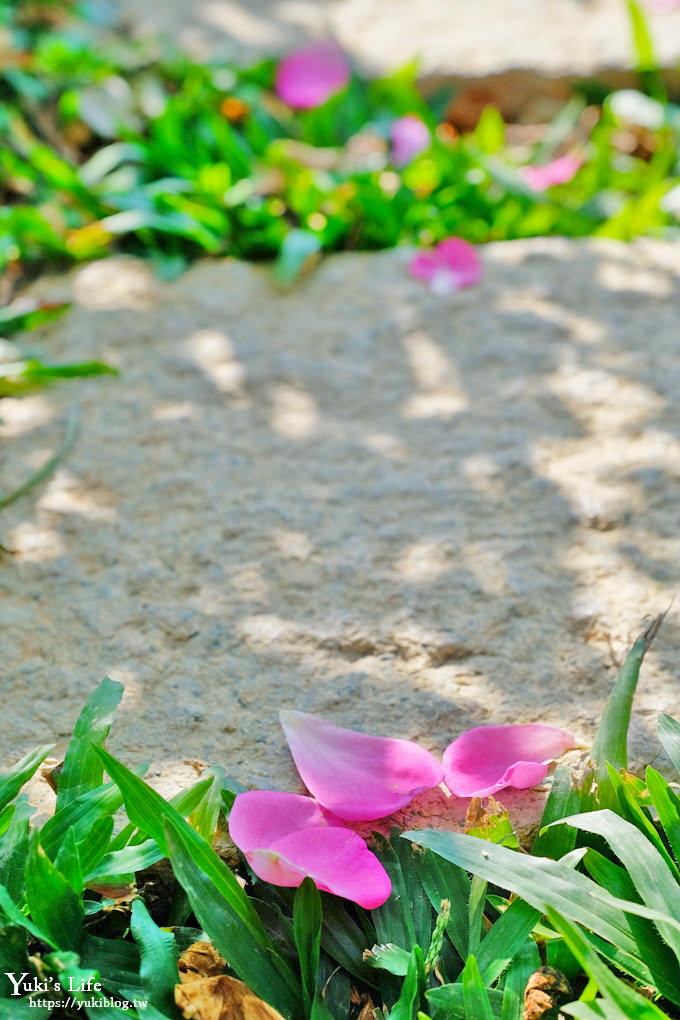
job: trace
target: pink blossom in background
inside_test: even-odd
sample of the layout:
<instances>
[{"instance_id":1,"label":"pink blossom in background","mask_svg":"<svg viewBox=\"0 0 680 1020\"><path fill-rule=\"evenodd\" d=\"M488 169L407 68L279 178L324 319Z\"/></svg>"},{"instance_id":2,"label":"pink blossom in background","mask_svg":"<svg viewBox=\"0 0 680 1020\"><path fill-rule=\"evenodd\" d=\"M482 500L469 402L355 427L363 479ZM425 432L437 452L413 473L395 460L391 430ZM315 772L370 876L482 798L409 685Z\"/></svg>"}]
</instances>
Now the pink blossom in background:
<instances>
[{"instance_id":1,"label":"pink blossom in background","mask_svg":"<svg viewBox=\"0 0 680 1020\"><path fill-rule=\"evenodd\" d=\"M647 0L646 6L651 10L660 11L668 11L680 8L680 0Z\"/></svg>"},{"instance_id":2,"label":"pink blossom in background","mask_svg":"<svg viewBox=\"0 0 680 1020\"><path fill-rule=\"evenodd\" d=\"M277 69L275 81L276 92L281 99L290 106L297 109L309 109L318 107L348 84L350 77L350 67L346 57L335 42L328 40L315 43L293 51L280 62Z\"/></svg>"},{"instance_id":3,"label":"pink blossom in background","mask_svg":"<svg viewBox=\"0 0 680 1020\"><path fill-rule=\"evenodd\" d=\"M574 736L567 731L548 725L533 723L521 726L484 726L468 730L447 747L443 756L445 782L451 792L460 797L481 797L490 795L505 787L527 789L541 782L546 776L549 763L574 744Z\"/></svg>"},{"instance_id":4,"label":"pink blossom in background","mask_svg":"<svg viewBox=\"0 0 680 1020\"><path fill-rule=\"evenodd\" d=\"M583 164L583 160L572 152L543 165L527 165L520 168L520 173L527 185L535 191L544 191L554 186L566 183L572 179Z\"/></svg>"},{"instance_id":5,"label":"pink blossom in background","mask_svg":"<svg viewBox=\"0 0 680 1020\"><path fill-rule=\"evenodd\" d=\"M442 296L475 284L480 280L482 273L482 264L473 245L459 238L444 239L433 249L420 251L410 260L409 269L412 276L426 282L431 292Z\"/></svg>"},{"instance_id":6,"label":"pink blossom in background","mask_svg":"<svg viewBox=\"0 0 680 1020\"><path fill-rule=\"evenodd\" d=\"M369 851L363 839L310 798L276 791L251 791L236 795L229 817L230 837L244 854L254 872L264 881L281 886L297 888L307 876L312 878L319 889L355 902L368 910L383 904L392 891L390 879L375 855Z\"/></svg>"},{"instance_id":7,"label":"pink blossom in background","mask_svg":"<svg viewBox=\"0 0 680 1020\"><path fill-rule=\"evenodd\" d=\"M392 149L392 161L397 166L405 166L410 162L421 152L428 148L430 144L430 132L427 126L418 116L410 114L401 117L392 122L390 129L390 138Z\"/></svg>"},{"instance_id":8,"label":"pink blossom in background","mask_svg":"<svg viewBox=\"0 0 680 1020\"><path fill-rule=\"evenodd\" d=\"M335 726L318 717L297 711L287 710L280 713L281 722L298 771L305 785L322 806L345 820L371 820L385 817L408 804L415 795L440 783L443 777L442 765L425 749L410 741L374 736Z\"/></svg>"}]
</instances>

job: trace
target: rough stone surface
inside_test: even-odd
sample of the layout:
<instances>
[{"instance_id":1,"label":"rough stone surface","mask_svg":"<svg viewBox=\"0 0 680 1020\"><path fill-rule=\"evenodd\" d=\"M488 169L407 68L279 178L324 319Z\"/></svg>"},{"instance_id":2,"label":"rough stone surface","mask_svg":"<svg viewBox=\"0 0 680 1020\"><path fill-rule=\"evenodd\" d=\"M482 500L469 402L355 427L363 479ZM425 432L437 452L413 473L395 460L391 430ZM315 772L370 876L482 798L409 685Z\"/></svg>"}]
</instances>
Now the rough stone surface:
<instances>
[{"instance_id":1,"label":"rough stone surface","mask_svg":"<svg viewBox=\"0 0 680 1020\"><path fill-rule=\"evenodd\" d=\"M480 286L442 299L407 276L408 251L332 256L290 294L276 293L267 269L229 260L199 264L173 284L160 284L135 260L111 259L35 285L36 295L74 297L74 308L64 319L30 335L31 347L54 359L104 357L121 368L121 379L90 380L2 403L0 486L7 493L57 447L68 405L80 401L83 425L77 447L45 488L0 516L0 540L16 554L2 557L0 583L4 711L0 717L0 767L51 737L61 755L81 705L104 673L125 682L125 695L110 746L130 764L150 760L152 780L168 791L188 780L187 757L221 763L242 782L296 789L296 777L276 718L279 707L295 707L365 731L416 739L437 752L470 725L541 720L571 728L584 743L591 739L620 658L646 618L665 609L680 585L680 357L680 247L658 243L570 242L554 239L491 245L484 250L485 276ZM658 759L655 718L662 709L678 714L679 625L671 613L646 663L631 736L634 764Z\"/></svg>"},{"instance_id":2,"label":"rough stone surface","mask_svg":"<svg viewBox=\"0 0 680 1020\"><path fill-rule=\"evenodd\" d=\"M135 31L162 31L200 55L217 51L242 59L284 51L320 35L334 34L367 71L387 71L418 56L423 75L469 76L484 75L512 68L529 68L551 75L591 74L607 67L631 68L634 62L628 18L623 0L477 0L473 5L467 0L304 0L186 0L109 0L110 5ZM661 62L670 67L680 58L680 12L649 13Z\"/></svg>"}]
</instances>

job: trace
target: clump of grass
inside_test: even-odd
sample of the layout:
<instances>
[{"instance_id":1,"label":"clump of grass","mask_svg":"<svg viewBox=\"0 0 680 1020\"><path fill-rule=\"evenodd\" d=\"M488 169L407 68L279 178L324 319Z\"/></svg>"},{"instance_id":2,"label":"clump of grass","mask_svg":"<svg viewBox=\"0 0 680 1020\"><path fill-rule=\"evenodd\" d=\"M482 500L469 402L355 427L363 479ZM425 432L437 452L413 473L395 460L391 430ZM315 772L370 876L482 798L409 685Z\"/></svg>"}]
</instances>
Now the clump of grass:
<instances>
[{"instance_id":1,"label":"clump of grass","mask_svg":"<svg viewBox=\"0 0 680 1020\"><path fill-rule=\"evenodd\" d=\"M0 777L0 1016L49 1015L44 995L90 1016L106 1011L175 1018L189 994L181 984L177 963L192 944L209 942L212 956L286 1020L364 1020L373 1013L396 1020L522 1020L540 1002L582 1020L655 1020L680 1016L680 922L680 801L669 782L650 767L643 782L626 772L618 723L630 721L630 700L651 631L631 650L604 716L594 754L594 771L575 786L564 769L556 775L532 854L508 847L507 826L488 825L484 837L423 830L374 838L374 849L392 880L392 896L372 912L318 890L309 878L296 890L274 887L257 879L228 839L228 813L241 786L218 767L207 770L195 785L167 802L143 781L144 766L130 770L104 749L123 686L105 679L82 710L62 766L48 775L56 791L55 814L40 828L30 829L31 808L21 789L51 750L41 746ZM673 764L680 769L680 723L661 715L658 732ZM200 994L218 994L210 983Z\"/></svg>"}]
</instances>

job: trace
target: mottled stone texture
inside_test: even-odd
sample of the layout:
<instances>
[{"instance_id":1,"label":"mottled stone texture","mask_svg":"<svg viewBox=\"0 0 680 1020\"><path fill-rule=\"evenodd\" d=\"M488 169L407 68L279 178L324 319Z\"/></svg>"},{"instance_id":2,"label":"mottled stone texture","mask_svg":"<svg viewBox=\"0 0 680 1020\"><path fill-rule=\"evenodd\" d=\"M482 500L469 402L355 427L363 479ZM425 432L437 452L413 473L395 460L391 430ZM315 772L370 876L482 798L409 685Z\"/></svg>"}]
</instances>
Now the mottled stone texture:
<instances>
[{"instance_id":1,"label":"mottled stone texture","mask_svg":"<svg viewBox=\"0 0 680 1020\"><path fill-rule=\"evenodd\" d=\"M267 269L228 260L199 264L171 285L153 281L143 263L115 258L36 285L37 295L74 297L72 312L29 338L51 359L103 357L120 367L122 378L75 382L24 399L2 401L0 485L7 492L57 446L68 405L80 401L83 427L75 450L45 488L0 516L0 540L17 554L2 558L0 656L3 666L0 766L52 736L61 754L81 705L102 674L125 681L126 690L111 746L130 763L149 760L155 782L168 790L187 776L186 757L219 762L243 782L297 787L276 714L282 705L323 714L337 724L419 740L437 752L469 725L540 720L572 728L584 742L591 738L621 656L647 616L664 610L680 585L680 355L680 247L657 243L567 242L555 238L487 246L483 284L447 298L434 297L407 275L407 251L332 256L292 293L276 293ZM635 763L657 758L656 714L678 711L678 617L670 615L646 663L632 728Z\"/></svg>"}]
</instances>

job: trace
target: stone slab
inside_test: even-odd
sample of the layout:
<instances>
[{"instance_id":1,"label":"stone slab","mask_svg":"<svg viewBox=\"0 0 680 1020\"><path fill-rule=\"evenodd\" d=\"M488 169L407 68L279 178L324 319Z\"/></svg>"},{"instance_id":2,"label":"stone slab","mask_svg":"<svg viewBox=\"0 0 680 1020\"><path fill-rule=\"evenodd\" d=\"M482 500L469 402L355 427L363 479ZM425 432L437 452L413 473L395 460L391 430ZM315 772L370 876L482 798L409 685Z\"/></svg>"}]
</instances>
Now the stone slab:
<instances>
[{"instance_id":1,"label":"stone slab","mask_svg":"<svg viewBox=\"0 0 680 1020\"><path fill-rule=\"evenodd\" d=\"M77 447L45 488L0 516L0 541L16 552L0 562L2 694L0 767L52 737L61 756L81 705L104 673L126 684L111 747L130 764L150 760L152 780L168 791L187 781L191 758L221 763L241 782L298 788L277 720L279 707L295 707L365 731L417 739L436 752L470 725L543 721L572 728L583 743L591 740L620 658L647 618L665 609L680 587L680 354L680 246L660 243L570 242L554 239L491 245L482 251L486 271L480 286L446 298L433 296L407 275L407 251L332 256L290 294L275 291L268 269L230 260L199 263L177 281L162 285L141 262L116 257L34 285L34 294L75 300L67 317L31 335L31 347L54 359L102 357L119 366L122 378L85 381L2 403L0 489L11 490L57 446L68 405L80 402L83 424ZM680 712L678 615L670 615L650 653L636 706L631 743L635 765L657 760L656 715Z\"/></svg>"},{"instance_id":2,"label":"stone slab","mask_svg":"<svg viewBox=\"0 0 680 1020\"><path fill-rule=\"evenodd\" d=\"M553 77L591 75L607 68L631 69L634 65L629 23L624 0L478 0L473 4L465 0L307 0L156 0L106 0L134 31L165 33L200 56L216 52L241 60L283 52L311 38L333 34L369 73L383 73L418 57L423 77L477 77L515 69L531 70ZM663 66L673 67L680 57L680 10L650 13L650 22Z\"/></svg>"}]
</instances>

